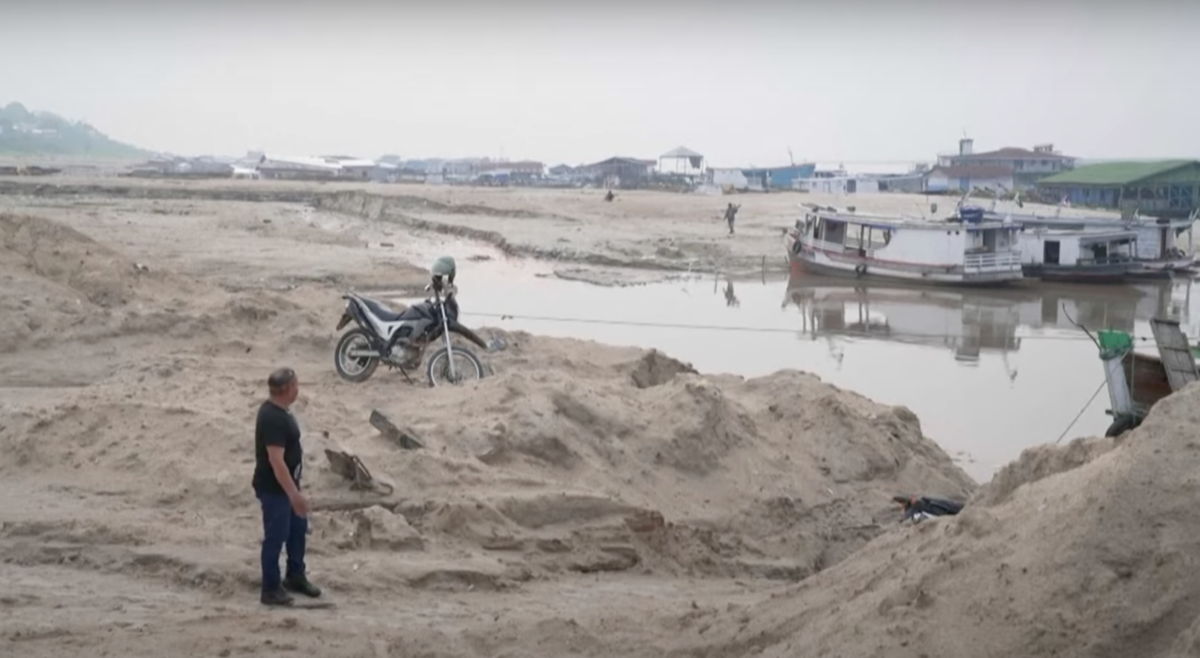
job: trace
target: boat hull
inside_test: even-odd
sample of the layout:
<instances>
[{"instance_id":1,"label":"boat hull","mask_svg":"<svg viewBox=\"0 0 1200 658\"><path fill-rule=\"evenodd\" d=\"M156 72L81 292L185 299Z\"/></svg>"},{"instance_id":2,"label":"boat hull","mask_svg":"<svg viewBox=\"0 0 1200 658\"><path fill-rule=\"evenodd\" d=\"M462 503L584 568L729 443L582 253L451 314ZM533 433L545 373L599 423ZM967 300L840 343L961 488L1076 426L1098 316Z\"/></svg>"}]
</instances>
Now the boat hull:
<instances>
[{"instance_id":1,"label":"boat hull","mask_svg":"<svg viewBox=\"0 0 1200 658\"><path fill-rule=\"evenodd\" d=\"M968 273L953 269L939 272L901 264L884 263L870 259L854 259L834 260L817 251L803 249L795 250L796 242L788 246L789 258L794 270L814 275L872 281L886 281L910 284L959 287L1001 287L1010 285L1023 279L1022 271L1018 268L990 272Z\"/></svg>"},{"instance_id":2,"label":"boat hull","mask_svg":"<svg viewBox=\"0 0 1200 658\"><path fill-rule=\"evenodd\" d=\"M1189 256L1180 258L1168 259L1137 259L1136 261L1140 267L1130 272L1129 276L1140 280L1151 279L1170 279L1175 272L1187 272L1195 265L1195 256Z\"/></svg>"},{"instance_id":3,"label":"boat hull","mask_svg":"<svg viewBox=\"0 0 1200 658\"><path fill-rule=\"evenodd\" d=\"M1159 261L1138 261L1140 267L1129 272L1128 276L1139 280L1156 279L1171 279L1175 270L1171 262Z\"/></svg>"},{"instance_id":4,"label":"boat hull","mask_svg":"<svg viewBox=\"0 0 1200 658\"><path fill-rule=\"evenodd\" d=\"M1022 267L1025 276L1049 282L1073 283L1116 284L1124 282L1129 279L1134 272L1139 270L1139 265L1135 263L1114 263L1091 265L1061 265L1027 264Z\"/></svg>"},{"instance_id":5,"label":"boat hull","mask_svg":"<svg viewBox=\"0 0 1200 658\"><path fill-rule=\"evenodd\" d=\"M1143 409L1148 410L1165 397L1169 396L1172 392L1165 369L1160 359L1149 355L1130 352L1123 357L1122 364L1133 401Z\"/></svg>"}]
</instances>

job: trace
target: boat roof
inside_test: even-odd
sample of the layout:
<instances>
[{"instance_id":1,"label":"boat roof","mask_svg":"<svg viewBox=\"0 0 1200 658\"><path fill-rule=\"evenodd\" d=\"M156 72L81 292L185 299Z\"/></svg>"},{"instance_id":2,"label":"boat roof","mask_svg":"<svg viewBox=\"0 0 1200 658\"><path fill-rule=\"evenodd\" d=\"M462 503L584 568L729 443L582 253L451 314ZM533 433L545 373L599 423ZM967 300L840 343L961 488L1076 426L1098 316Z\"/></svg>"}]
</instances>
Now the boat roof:
<instances>
[{"instance_id":1,"label":"boat roof","mask_svg":"<svg viewBox=\"0 0 1200 658\"><path fill-rule=\"evenodd\" d=\"M1016 228L1020 225L1014 223L1007 223L999 219L988 219L978 222L939 220L900 216L890 216L866 213L850 212L840 212L835 209L807 204L800 205L808 213L814 213L824 218L851 224L883 229L902 228L933 230L944 230L951 227L960 229L973 230L993 229L1007 227Z\"/></svg>"},{"instance_id":2,"label":"boat roof","mask_svg":"<svg viewBox=\"0 0 1200 658\"><path fill-rule=\"evenodd\" d=\"M1135 239L1137 235L1136 231L1129 230L1075 229L1047 229L1036 232L1034 235L1056 237L1078 237L1081 244L1092 244Z\"/></svg>"},{"instance_id":3,"label":"boat roof","mask_svg":"<svg viewBox=\"0 0 1200 658\"><path fill-rule=\"evenodd\" d=\"M1185 228L1191 226L1195 223L1196 217L1163 219L1151 217L1139 217L1126 219L1114 216L1049 216L1027 215L991 211L985 214L990 218L1001 219L1008 219L1016 223L1032 225L1047 226L1061 225L1148 228Z\"/></svg>"}]
</instances>

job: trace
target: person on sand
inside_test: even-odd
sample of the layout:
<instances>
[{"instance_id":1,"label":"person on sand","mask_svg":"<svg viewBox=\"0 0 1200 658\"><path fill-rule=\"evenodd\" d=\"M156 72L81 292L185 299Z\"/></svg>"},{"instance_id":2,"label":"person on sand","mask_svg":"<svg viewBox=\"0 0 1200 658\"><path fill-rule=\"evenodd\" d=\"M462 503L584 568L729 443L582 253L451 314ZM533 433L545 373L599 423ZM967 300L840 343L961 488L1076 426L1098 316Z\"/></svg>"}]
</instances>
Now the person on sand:
<instances>
[{"instance_id":1,"label":"person on sand","mask_svg":"<svg viewBox=\"0 0 1200 658\"><path fill-rule=\"evenodd\" d=\"M299 426L290 409L298 394L298 378L291 368L282 368L271 373L268 379L269 398L258 409L255 434L255 468L252 485L261 505L264 531L261 553L262 583L261 602L266 605L292 605L293 599L287 590L315 598L322 592L306 578L305 554L309 503L300 489L303 456ZM285 545L287 553L287 576L281 579L279 557Z\"/></svg>"},{"instance_id":2,"label":"person on sand","mask_svg":"<svg viewBox=\"0 0 1200 658\"><path fill-rule=\"evenodd\" d=\"M725 211L724 218L728 225L729 231L729 235L734 235L734 226L737 213L740 208L740 204L736 205L732 203L729 203Z\"/></svg>"}]
</instances>

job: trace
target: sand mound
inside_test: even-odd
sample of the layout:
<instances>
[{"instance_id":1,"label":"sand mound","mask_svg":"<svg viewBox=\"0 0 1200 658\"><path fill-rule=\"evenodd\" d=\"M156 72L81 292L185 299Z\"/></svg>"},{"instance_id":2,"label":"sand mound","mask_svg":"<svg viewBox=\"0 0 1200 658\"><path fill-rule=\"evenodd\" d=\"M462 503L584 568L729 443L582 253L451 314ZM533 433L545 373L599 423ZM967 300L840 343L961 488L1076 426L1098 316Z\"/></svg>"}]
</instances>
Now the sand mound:
<instances>
[{"instance_id":1,"label":"sand mound","mask_svg":"<svg viewBox=\"0 0 1200 658\"><path fill-rule=\"evenodd\" d=\"M501 374L460 389L407 388L396 373L381 373L365 386L348 387L319 365L303 372L307 388L295 407L308 436L306 474L313 496L326 510L314 527L334 570L341 559L397 552L430 558L447 553L475 556L479 563L450 570L443 564L394 573L340 573L328 577L354 588L385 587L388 582L417 587L502 586L541 574L627 571L798 580L838 562L881 531L881 523L896 519L889 497L899 490L965 497L974 485L927 439L905 411L889 409L792 371L746 381L736 377L703 377L663 355L584 342L511 334L508 351L491 355ZM120 498L168 514L228 515L251 499L249 433L262 383L241 363L264 348L247 338L249 352L221 347L220 332L283 333L321 324L309 310L270 295L228 297L215 320L164 318L156 333L212 339L211 347L197 353L114 367L103 381L73 396L26 405L0 404L11 431L0 432L0 474L53 479L74 473L129 483ZM389 498L355 492L323 462L325 447L352 450L397 491ZM247 515L220 528L180 529L172 541L253 550L256 519ZM427 449L405 451L381 436L367 422L372 407L419 433ZM103 523L97 532L133 531L140 523ZM232 567L221 576L233 584L244 582L243 567ZM634 377L650 372L652 385L641 387ZM312 352L323 366L329 354Z\"/></svg>"},{"instance_id":2,"label":"sand mound","mask_svg":"<svg viewBox=\"0 0 1200 658\"><path fill-rule=\"evenodd\" d=\"M971 501L971 505L993 505L1006 501L1018 487L1083 465L1114 448L1117 444L1113 438L1098 439L1075 439L1063 447L1048 445L1038 446L1024 450L1017 460L1001 468L991 480L977 491Z\"/></svg>"},{"instance_id":3,"label":"sand mound","mask_svg":"<svg viewBox=\"0 0 1200 658\"><path fill-rule=\"evenodd\" d=\"M655 350L650 350L638 363L632 374L632 378L637 388L646 388L660 385L671 379L676 375L684 373L691 374L699 374L692 366L671 358Z\"/></svg>"},{"instance_id":4,"label":"sand mound","mask_svg":"<svg viewBox=\"0 0 1200 658\"><path fill-rule=\"evenodd\" d=\"M1019 655L1024 656L1143 656L1192 655L1200 614L1200 578L1193 563L1200 552L1200 513L1196 473L1200 465L1200 386L1193 386L1159 403L1144 424L1117 445L1079 443L1062 450L1034 451L1009 470L1008 480L957 517L929 522L883 536L837 566L808 579L789 594L756 607L745 625L716 618L713 629L695 638L692 655L732 656L755 652L765 656L793 655L799 645L812 655L877 656Z\"/></svg>"},{"instance_id":5,"label":"sand mound","mask_svg":"<svg viewBox=\"0 0 1200 658\"><path fill-rule=\"evenodd\" d=\"M431 454L399 456L369 437L353 443L398 482L398 495L424 494L445 484L451 464L459 470L457 491L468 499L451 517L473 511L465 533L443 520L436 531L482 546L503 545L536 553L530 563L580 569L624 569L637 565L654 570L757 575L795 580L836 562L879 532L881 520L896 518L888 499L896 492L919 491L963 498L972 488L971 482L921 431L907 410L886 408L832 388L813 377L791 372L745 381L736 377L700 377L685 365L660 354L602 347L591 342L508 335L509 351L492 355L500 374L473 384L468 407L457 392L441 389L387 403L381 410L413 428L427 444ZM504 492L516 481L530 493L515 498Z\"/></svg>"},{"instance_id":6,"label":"sand mound","mask_svg":"<svg viewBox=\"0 0 1200 658\"><path fill-rule=\"evenodd\" d=\"M132 262L75 230L56 222L40 218L0 215L0 246L4 250L0 262L21 266L37 276L70 290L89 303L102 307L118 306L129 302L134 296L142 275L149 273Z\"/></svg>"}]
</instances>

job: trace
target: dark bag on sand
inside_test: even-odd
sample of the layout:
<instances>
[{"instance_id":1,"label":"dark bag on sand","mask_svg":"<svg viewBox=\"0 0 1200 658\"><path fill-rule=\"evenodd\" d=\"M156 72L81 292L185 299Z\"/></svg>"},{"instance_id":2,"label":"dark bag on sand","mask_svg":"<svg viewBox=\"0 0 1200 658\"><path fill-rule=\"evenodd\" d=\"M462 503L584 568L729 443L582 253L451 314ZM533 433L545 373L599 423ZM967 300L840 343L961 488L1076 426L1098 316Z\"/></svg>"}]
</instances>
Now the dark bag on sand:
<instances>
[{"instance_id":1,"label":"dark bag on sand","mask_svg":"<svg viewBox=\"0 0 1200 658\"><path fill-rule=\"evenodd\" d=\"M956 515L963 509L963 503L947 499L928 497L898 496L893 497L894 501L899 503L904 507L904 520L911 519L915 522L927 517L938 516Z\"/></svg>"}]
</instances>

